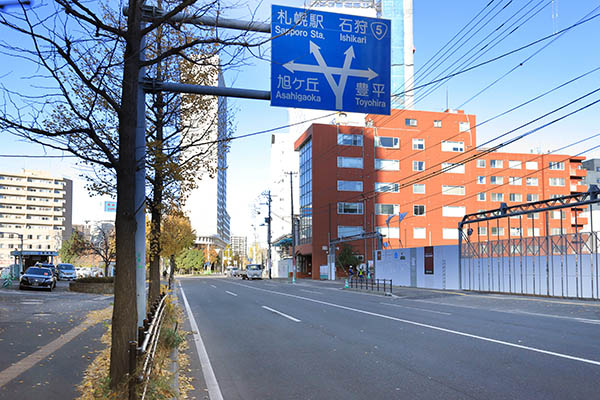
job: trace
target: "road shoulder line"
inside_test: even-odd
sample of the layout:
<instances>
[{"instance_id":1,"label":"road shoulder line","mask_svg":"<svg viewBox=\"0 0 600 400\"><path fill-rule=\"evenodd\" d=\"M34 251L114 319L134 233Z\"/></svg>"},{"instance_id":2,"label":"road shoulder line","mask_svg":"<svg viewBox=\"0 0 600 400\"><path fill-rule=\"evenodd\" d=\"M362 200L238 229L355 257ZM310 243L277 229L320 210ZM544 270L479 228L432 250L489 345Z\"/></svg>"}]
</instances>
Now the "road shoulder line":
<instances>
[{"instance_id":1,"label":"road shoulder line","mask_svg":"<svg viewBox=\"0 0 600 400\"><path fill-rule=\"evenodd\" d=\"M195 345L202 369L210 400L223 400L222 394L204 344L201 337L198 327L180 282L179 284L179 288L193 333Z\"/></svg>"}]
</instances>

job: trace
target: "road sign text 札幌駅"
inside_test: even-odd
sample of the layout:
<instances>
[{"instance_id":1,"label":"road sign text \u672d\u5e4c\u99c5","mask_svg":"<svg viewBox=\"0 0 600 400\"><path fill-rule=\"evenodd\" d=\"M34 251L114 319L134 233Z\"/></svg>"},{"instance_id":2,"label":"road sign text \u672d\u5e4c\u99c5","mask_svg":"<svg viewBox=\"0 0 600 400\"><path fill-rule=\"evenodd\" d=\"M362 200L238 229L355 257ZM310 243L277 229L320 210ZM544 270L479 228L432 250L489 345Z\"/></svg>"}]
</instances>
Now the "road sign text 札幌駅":
<instances>
[{"instance_id":1,"label":"road sign text \u672d\u5e4c\u99c5","mask_svg":"<svg viewBox=\"0 0 600 400\"><path fill-rule=\"evenodd\" d=\"M271 106L306 108L390 115L390 71L391 67L390 38L391 26L388 20L273 5L272 13Z\"/></svg>"}]
</instances>

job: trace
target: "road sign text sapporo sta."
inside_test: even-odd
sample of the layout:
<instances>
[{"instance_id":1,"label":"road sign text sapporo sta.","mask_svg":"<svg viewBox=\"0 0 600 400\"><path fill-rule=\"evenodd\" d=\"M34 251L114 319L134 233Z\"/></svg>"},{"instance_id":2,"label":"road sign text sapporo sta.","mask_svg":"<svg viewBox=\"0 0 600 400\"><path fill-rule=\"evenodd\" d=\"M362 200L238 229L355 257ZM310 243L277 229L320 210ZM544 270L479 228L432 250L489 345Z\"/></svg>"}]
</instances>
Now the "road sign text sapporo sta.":
<instances>
[{"instance_id":1,"label":"road sign text sapporo sta.","mask_svg":"<svg viewBox=\"0 0 600 400\"><path fill-rule=\"evenodd\" d=\"M271 106L278 106L390 115L390 72L391 66L390 45L391 26L388 20L272 5L272 14Z\"/></svg>"}]
</instances>

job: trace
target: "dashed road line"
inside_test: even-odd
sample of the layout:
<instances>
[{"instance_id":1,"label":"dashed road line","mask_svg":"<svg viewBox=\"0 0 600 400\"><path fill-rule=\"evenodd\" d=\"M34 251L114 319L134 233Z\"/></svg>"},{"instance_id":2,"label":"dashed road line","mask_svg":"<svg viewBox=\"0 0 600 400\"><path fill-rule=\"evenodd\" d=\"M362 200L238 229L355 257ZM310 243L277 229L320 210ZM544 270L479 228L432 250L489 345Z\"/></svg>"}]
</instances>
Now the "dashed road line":
<instances>
[{"instance_id":1,"label":"dashed road line","mask_svg":"<svg viewBox=\"0 0 600 400\"><path fill-rule=\"evenodd\" d=\"M228 291L224 291L227 293L233 296L237 297L238 295L235 293Z\"/></svg>"},{"instance_id":2,"label":"dashed road line","mask_svg":"<svg viewBox=\"0 0 600 400\"><path fill-rule=\"evenodd\" d=\"M214 285L210 284L211 287L216 289L217 287Z\"/></svg>"},{"instance_id":3,"label":"dashed road line","mask_svg":"<svg viewBox=\"0 0 600 400\"><path fill-rule=\"evenodd\" d=\"M309 293L317 294L321 294L323 293L319 292L303 289L300 289L300 291L301 291Z\"/></svg>"},{"instance_id":4,"label":"dashed road line","mask_svg":"<svg viewBox=\"0 0 600 400\"><path fill-rule=\"evenodd\" d=\"M291 316L276 310L266 306L262 306L262 308L267 310L284 317L291 320L295 322L300 322L302 321Z\"/></svg>"}]
</instances>

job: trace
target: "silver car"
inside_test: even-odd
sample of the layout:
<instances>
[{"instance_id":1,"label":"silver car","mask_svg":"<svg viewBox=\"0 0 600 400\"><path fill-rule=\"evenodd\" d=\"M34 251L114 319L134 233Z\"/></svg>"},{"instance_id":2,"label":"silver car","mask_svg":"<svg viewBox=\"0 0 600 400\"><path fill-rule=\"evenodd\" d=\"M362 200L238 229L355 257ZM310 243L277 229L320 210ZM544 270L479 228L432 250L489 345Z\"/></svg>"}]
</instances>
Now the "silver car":
<instances>
[{"instance_id":1,"label":"silver car","mask_svg":"<svg viewBox=\"0 0 600 400\"><path fill-rule=\"evenodd\" d=\"M58 280L75 280L77 277L75 267L71 264L66 263L62 263L57 265L58 271Z\"/></svg>"}]
</instances>

